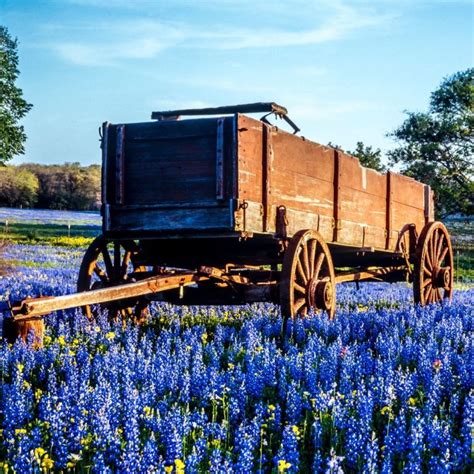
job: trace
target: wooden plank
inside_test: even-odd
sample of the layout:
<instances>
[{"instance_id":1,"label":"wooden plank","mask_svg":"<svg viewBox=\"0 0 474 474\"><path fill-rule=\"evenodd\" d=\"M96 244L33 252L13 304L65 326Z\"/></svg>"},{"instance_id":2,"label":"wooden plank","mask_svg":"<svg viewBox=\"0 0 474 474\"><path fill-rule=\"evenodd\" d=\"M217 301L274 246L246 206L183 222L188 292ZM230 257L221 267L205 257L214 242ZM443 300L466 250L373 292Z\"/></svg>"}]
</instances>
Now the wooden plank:
<instances>
[{"instance_id":1,"label":"wooden plank","mask_svg":"<svg viewBox=\"0 0 474 474\"><path fill-rule=\"evenodd\" d=\"M344 220L372 226L377 226L385 230L386 222L386 197L378 196L342 186L339 186L339 196L338 217L339 221Z\"/></svg>"},{"instance_id":2,"label":"wooden plank","mask_svg":"<svg viewBox=\"0 0 474 474\"><path fill-rule=\"evenodd\" d=\"M341 186L372 195L383 197L385 198L386 179L385 175L369 168L367 168L361 165L358 159L343 152L338 149L338 153L340 157L340 178Z\"/></svg>"},{"instance_id":3,"label":"wooden plank","mask_svg":"<svg viewBox=\"0 0 474 474\"><path fill-rule=\"evenodd\" d=\"M109 122L104 122L102 126L102 140L101 144L102 152L102 157L101 180L102 185L101 192L101 200L103 205L108 204L107 196L108 158L108 153L109 147L108 143L109 137Z\"/></svg>"},{"instance_id":4,"label":"wooden plank","mask_svg":"<svg viewBox=\"0 0 474 474\"><path fill-rule=\"evenodd\" d=\"M431 189L429 185L424 185L424 208L425 224L431 221L434 221L434 216L433 195Z\"/></svg>"},{"instance_id":5,"label":"wooden plank","mask_svg":"<svg viewBox=\"0 0 474 474\"><path fill-rule=\"evenodd\" d=\"M393 199L392 192L392 172L388 171L386 175L386 181L387 179L386 188L386 246L385 244L386 249L391 249L392 223L392 203Z\"/></svg>"},{"instance_id":6,"label":"wooden plank","mask_svg":"<svg viewBox=\"0 0 474 474\"><path fill-rule=\"evenodd\" d=\"M26 299L21 302L12 308L15 321L20 321L48 314L55 311L68 309L81 306L105 303L130 298L143 296L152 294L197 283L203 281L208 280L208 277L192 272L187 273L162 275L149 278L136 282L74 294Z\"/></svg>"},{"instance_id":7,"label":"wooden plank","mask_svg":"<svg viewBox=\"0 0 474 474\"><path fill-rule=\"evenodd\" d=\"M412 178L394 173L393 173L391 177L393 190L392 194L394 202L397 202L417 209L421 209L424 213L424 184L416 181Z\"/></svg>"},{"instance_id":8,"label":"wooden plank","mask_svg":"<svg viewBox=\"0 0 474 474\"><path fill-rule=\"evenodd\" d=\"M334 149L334 174L333 207L333 211L334 225L332 241L337 243L339 240L340 218L341 201L340 193L341 187L341 155L337 149Z\"/></svg>"},{"instance_id":9,"label":"wooden plank","mask_svg":"<svg viewBox=\"0 0 474 474\"><path fill-rule=\"evenodd\" d=\"M198 119L167 122L147 122L127 124L127 139L131 142L149 141L150 143L154 142L179 141L183 139L193 139L201 137L208 137L216 135L216 118L205 118L203 119Z\"/></svg>"},{"instance_id":10,"label":"wooden plank","mask_svg":"<svg viewBox=\"0 0 474 474\"><path fill-rule=\"evenodd\" d=\"M328 182L332 184L334 179L334 150L315 143L298 136L292 135L275 127L272 138L274 153L274 169L279 170L283 173L291 172L297 176L305 176ZM299 195L304 194L305 190L299 189ZM332 192L330 196L324 196L332 200Z\"/></svg>"},{"instance_id":11,"label":"wooden plank","mask_svg":"<svg viewBox=\"0 0 474 474\"><path fill-rule=\"evenodd\" d=\"M416 228L419 234L425 224L425 220L424 209L418 209L408 205L402 204L394 200L392 203L392 220L393 230L398 232L407 224L415 224ZM393 239L391 244L394 245Z\"/></svg>"},{"instance_id":12,"label":"wooden plank","mask_svg":"<svg viewBox=\"0 0 474 474\"><path fill-rule=\"evenodd\" d=\"M188 109L182 109L167 111L158 111L152 112L151 118L154 119L160 120L167 117L174 117L182 115L192 116L195 115L219 115L243 113L275 113L281 115L286 115L288 112L286 108L273 102L259 102L257 103L243 104L228 106L212 107Z\"/></svg>"},{"instance_id":13,"label":"wooden plank","mask_svg":"<svg viewBox=\"0 0 474 474\"><path fill-rule=\"evenodd\" d=\"M216 152L216 198L220 200L224 199L224 134L224 119L220 117L217 121L217 129Z\"/></svg>"},{"instance_id":14,"label":"wooden plank","mask_svg":"<svg viewBox=\"0 0 474 474\"><path fill-rule=\"evenodd\" d=\"M244 116L238 116L238 193L239 199L243 201L262 202L262 166L263 144L262 136L263 132L263 123Z\"/></svg>"},{"instance_id":15,"label":"wooden plank","mask_svg":"<svg viewBox=\"0 0 474 474\"><path fill-rule=\"evenodd\" d=\"M124 231L141 231L152 232L198 230L232 230L231 213L228 206L217 207L150 209L141 209L126 210L120 207L115 209L111 214L111 226L110 230L115 232Z\"/></svg>"},{"instance_id":16,"label":"wooden plank","mask_svg":"<svg viewBox=\"0 0 474 474\"><path fill-rule=\"evenodd\" d=\"M118 125L116 131L116 144L115 177L115 204L124 204L124 163L125 125Z\"/></svg>"},{"instance_id":17,"label":"wooden plank","mask_svg":"<svg viewBox=\"0 0 474 474\"><path fill-rule=\"evenodd\" d=\"M263 216L263 231L267 232L270 226L269 223L272 199L272 178L273 158L272 135L272 128L268 125L264 125L263 130L263 141L262 180L262 194Z\"/></svg>"}]
</instances>

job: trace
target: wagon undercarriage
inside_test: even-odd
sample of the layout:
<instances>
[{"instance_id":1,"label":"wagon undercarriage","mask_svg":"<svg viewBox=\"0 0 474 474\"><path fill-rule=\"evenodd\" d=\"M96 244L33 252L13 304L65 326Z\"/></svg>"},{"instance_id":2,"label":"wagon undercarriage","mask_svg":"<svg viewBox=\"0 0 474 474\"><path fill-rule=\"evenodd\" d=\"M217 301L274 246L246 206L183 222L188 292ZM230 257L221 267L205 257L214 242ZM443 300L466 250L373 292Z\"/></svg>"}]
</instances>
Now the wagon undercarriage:
<instances>
[{"instance_id":1,"label":"wagon undercarriage","mask_svg":"<svg viewBox=\"0 0 474 474\"><path fill-rule=\"evenodd\" d=\"M453 285L453 257L449 234L442 223L434 222L433 197L430 187L393 172L382 174L361 166L358 160L340 150L324 146L285 132L269 124L266 117L271 113L286 120L296 133L299 129L288 118L284 107L264 103L226 108L161 112L152 114L159 122L114 125L105 122L102 129L102 201L103 235L94 240L86 252L80 268L76 294L27 299L20 302L3 303L0 309L9 313L8 325L20 326L53 311L80 306L91 320L98 307L106 308L111 318L129 318L140 321L147 317L150 301L157 300L178 304L242 304L261 301L278 303L285 318L307 315L312 310L326 312L332 319L336 309L336 286L342 282L375 281L408 281L413 283L415 303L424 305L451 298ZM227 114L223 117L177 121L177 114L199 115ZM260 121L241 115L258 111L267 113ZM20 332L12 331L12 339Z\"/></svg>"}]
</instances>

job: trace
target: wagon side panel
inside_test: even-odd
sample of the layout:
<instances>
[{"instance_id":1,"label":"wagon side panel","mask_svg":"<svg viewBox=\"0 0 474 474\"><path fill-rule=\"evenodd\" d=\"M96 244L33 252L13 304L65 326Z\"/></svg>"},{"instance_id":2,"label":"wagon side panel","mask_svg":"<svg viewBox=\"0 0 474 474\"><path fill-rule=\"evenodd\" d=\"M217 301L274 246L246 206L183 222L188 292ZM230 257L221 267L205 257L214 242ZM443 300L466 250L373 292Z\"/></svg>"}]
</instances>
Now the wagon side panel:
<instances>
[{"instance_id":1,"label":"wagon side panel","mask_svg":"<svg viewBox=\"0 0 474 474\"><path fill-rule=\"evenodd\" d=\"M433 196L429 186L420 183L409 177L393 173L390 173L391 192L390 211L390 248L394 250L400 230L407 224L414 224L419 234L426 222L434 220L433 207Z\"/></svg>"},{"instance_id":2,"label":"wagon side panel","mask_svg":"<svg viewBox=\"0 0 474 474\"><path fill-rule=\"evenodd\" d=\"M158 232L204 230L232 230L232 214L229 202L233 196L233 177L232 158L234 145L232 119L215 119L141 123L107 126L107 148L104 152L104 181L106 185L104 216L104 231L109 232Z\"/></svg>"},{"instance_id":3,"label":"wagon side panel","mask_svg":"<svg viewBox=\"0 0 474 474\"><path fill-rule=\"evenodd\" d=\"M360 247L367 247L384 248L386 243L386 216L387 182L385 175L364 167L360 163L358 159L338 150L336 156L337 163L336 168L338 175L336 180L337 186L337 197L336 224L334 241L345 244Z\"/></svg>"},{"instance_id":4,"label":"wagon side panel","mask_svg":"<svg viewBox=\"0 0 474 474\"><path fill-rule=\"evenodd\" d=\"M282 209L287 225L285 232L289 236L294 235L299 229L312 228L317 230L327 239L332 239L333 228L334 164L334 155L333 150L289 134L271 126L243 116L238 116L238 152L239 200L248 200L247 217L250 212L253 219L247 219L247 224L253 223L252 232L280 233L280 229L277 216L283 215L277 211Z\"/></svg>"},{"instance_id":5,"label":"wagon side panel","mask_svg":"<svg viewBox=\"0 0 474 474\"><path fill-rule=\"evenodd\" d=\"M237 196L241 207L238 211L238 217L235 226L236 230L241 231L260 233L264 232L263 218L264 184L265 174L263 169L264 163L263 155L264 151L263 143L264 123L242 115L236 115L237 145L237 158L238 162L237 167Z\"/></svg>"}]
</instances>

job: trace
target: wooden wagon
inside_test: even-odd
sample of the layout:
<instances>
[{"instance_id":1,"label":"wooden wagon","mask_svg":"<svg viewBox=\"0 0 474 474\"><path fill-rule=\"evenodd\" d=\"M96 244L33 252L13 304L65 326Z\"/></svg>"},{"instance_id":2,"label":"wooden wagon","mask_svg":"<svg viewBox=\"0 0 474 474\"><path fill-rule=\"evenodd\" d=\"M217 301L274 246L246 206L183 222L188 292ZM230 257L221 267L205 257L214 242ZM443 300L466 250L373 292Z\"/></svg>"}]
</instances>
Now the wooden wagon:
<instances>
[{"instance_id":1,"label":"wooden wagon","mask_svg":"<svg viewBox=\"0 0 474 474\"><path fill-rule=\"evenodd\" d=\"M86 252L79 273L77 295L27 300L11 306L12 317L22 320L67 307L82 305L90 316L95 303L105 305L110 313L143 317L151 300L160 299L179 304L239 304L258 301L278 302L286 318L322 309L333 318L336 306L336 284L343 282L367 280L378 281L413 281L415 302L423 305L451 297L453 285L453 255L448 232L442 223L434 221L433 194L429 186L393 172L383 174L362 166L357 159L340 150L321 145L271 125L266 116L273 114L287 121L297 131L284 108L271 102L211 109L185 110L152 113L152 122L121 124L104 123L102 129L102 201L103 231ZM244 114L259 112L267 113L259 121ZM180 116L201 116L180 120Z\"/></svg>"}]
</instances>

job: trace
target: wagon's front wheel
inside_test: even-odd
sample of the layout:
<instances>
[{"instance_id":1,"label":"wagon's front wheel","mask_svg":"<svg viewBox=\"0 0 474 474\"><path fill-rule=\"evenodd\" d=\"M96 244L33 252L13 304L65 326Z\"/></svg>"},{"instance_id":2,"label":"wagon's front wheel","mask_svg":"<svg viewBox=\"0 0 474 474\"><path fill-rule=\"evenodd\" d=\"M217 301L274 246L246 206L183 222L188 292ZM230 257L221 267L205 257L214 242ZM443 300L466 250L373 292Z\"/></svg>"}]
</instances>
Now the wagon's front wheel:
<instances>
[{"instance_id":1,"label":"wagon's front wheel","mask_svg":"<svg viewBox=\"0 0 474 474\"><path fill-rule=\"evenodd\" d=\"M88 291L103 288L107 288L134 281L137 275L144 269L134 265L133 258L138 251L137 245L132 241L110 241L99 235L91 244L85 253L80 267L77 285L78 292ZM130 317L138 321L144 320L148 315L148 306L147 301L143 299L124 300L96 306L106 308L111 319L116 319L120 316L123 318ZM89 319L93 319L97 309L88 305L82 308L84 313Z\"/></svg>"},{"instance_id":2,"label":"wagon's front wheel","mask_svg":"<svg viewBox=\"0 0 474 474\"><path fill-rule=\"evenodd\" d=\"M453 253L449 234L445 226L440 222L431 222L426 224L421 233L417 243L414 271L414 302L423 306L432 303L440 302L443 299L451 299L453 290L454 271L453 258Z\"/></svg>"},{"instance_id":3,"label":"wagon's front wheel","mask_svg":"<svg viewBox=\"0 0 474 474\"><path fill-rule=\"evenodd\" d=\"M280 286L280 300L282 315L286 318L293 318L299 315L306 316L310 308L325 311L331 320L335 313L336 289L334 268L329 248L319 233L312 230L301 230L294 235L289 244L284 256Z\"/></svg>"}]
</instances>

